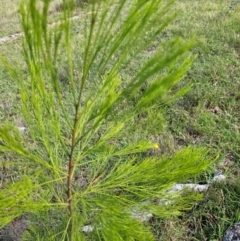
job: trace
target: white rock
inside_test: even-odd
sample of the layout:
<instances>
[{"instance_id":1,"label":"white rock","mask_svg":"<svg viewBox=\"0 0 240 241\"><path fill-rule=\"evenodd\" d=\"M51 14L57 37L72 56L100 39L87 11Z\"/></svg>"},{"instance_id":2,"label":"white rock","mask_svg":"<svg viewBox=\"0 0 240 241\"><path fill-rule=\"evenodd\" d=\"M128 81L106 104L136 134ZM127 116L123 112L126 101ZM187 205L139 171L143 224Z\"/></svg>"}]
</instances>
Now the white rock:
<instances>
[{"instance_id":1,"label":"white rock","mask_svg":"<svg viewBox=\"0 0 240 241\"><path fill-rule=\"evenodd\" d=\"M212 180L212 182L222 182L222 181L226 180L226 176L222 175L221 173L220 175L214 176Z\"/></svg>"},{"instance_id":2,"label":"white rock","mask_svg":"<svg viewBox=\"0 0 240 241\"><path fill-rule=\"evenodd\" d=\"M131 214L133 218L135 218L141 221L142 222L146 222L150 220L153 216L153 214L146 212L141 212L133 211Z\"/></svg>"},{"instance_id":3,"label":"white rock","mask_svg":"<svg viewBox=\"0 0 240 241\"><path fill-rule=\"evenodd\" d=\"M23 133L25 133L27 130L27 128L25 127L18 127L18 130Z\"/></svg>"},{"instance_id":4,"label":"white rock","mask_svg":"<svg viewBox=\"0 0 240 241\"><path fill-rule=\"evenodd\" d=\"M176 184L168 191L171 192L181 191L184 190L186 188L188 188L192 190L197 192L201 192L205 191L209 188L209 184L199 185L201 184Z\"/></svg>"},{"instance_id":5,"label":"white rock","mask_svg":"<svg viewBox=\"0 0 240 241\"><path fill-rule=\"evenodd\" d=\"M88 233L93 231L94 229L95 228L91 225L87 225L83 227L82 230L83 232Z\"/></svg>"}]
</instances>

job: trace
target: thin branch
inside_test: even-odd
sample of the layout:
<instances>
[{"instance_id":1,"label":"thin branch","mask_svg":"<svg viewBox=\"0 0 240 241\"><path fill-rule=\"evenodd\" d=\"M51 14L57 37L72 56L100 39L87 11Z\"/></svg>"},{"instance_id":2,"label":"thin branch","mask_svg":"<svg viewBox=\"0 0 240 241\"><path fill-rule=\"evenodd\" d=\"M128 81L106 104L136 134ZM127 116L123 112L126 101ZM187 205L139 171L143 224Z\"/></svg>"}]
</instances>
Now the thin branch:
<instances>
[{"instance_id":1,"label":"thin branch","mask_svg":"<svg viewBox=\"0 0 240 241\"><path fill-rule=\"evenodd\" d=\"M70 230L72 230L73 226L74 214L74 207L72 199L73 195L72 190L72 181L75 163L74 162L74 151L76 146L77 132L77 124L79 120L79 111L81 100L83 90L86 79L87 78L88 70L87 64L88 60L88 53L89 53L92 36L95 23L94 7L94 3L93 5L93 9L91 25L90 34L89 33L88 43L86 47L84 62L83 73L81 84L80 92L78 98L78 100L75 106L75 114L74 123L72 131L71 149L70 151L69 160L68 173L67 192L69 208L71 220L69 226L70 226ZM71 236L72 236L72 232L71 231ZM72 237L69 239L71 240Z\"/></svg>"}]
</instances>

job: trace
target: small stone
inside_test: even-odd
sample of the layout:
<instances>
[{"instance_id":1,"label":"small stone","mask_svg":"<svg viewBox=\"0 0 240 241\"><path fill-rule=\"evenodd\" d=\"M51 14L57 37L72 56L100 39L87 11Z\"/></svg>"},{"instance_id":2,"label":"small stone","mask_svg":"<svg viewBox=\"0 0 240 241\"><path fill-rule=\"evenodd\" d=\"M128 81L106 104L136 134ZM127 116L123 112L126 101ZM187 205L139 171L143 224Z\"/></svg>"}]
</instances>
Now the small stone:
<instances>
[{"instance_id":1,"label":"small stone","mask_svg":"<svg viewBox=\"0 0 240 241\"><path fill-rule=\"evenodd\" d=\"M28 128L21 126L23 127L18 127L18 130L24 134L26 133L27 129Z\"/></svg>"},{"instance_id":2,"label":"small stone","mask_svg":"<svg viewBox=\"0 0 240 241\"><path fill-rule=\"evenodd\" d=\"M221 182L226 180L226 176L225 176L221 174L219 175L214 176L214 177L212 181L213 182Z\"/></svg>"},{"instance_id":3,"label":"small stone","mask_svg":"<svg viewBox=\"0 0 240 241\"><path fill-rule=\"evenodd\" d=\"M168 191L170 192L174 192L181 191L187 188L191 189L192 191L201 192L206 191L209 187L209 185L207 184L202 185L200 184L176 184Z\"/></svg>"},{"instance_id":4,"label":"small stone","mask_svg":"<svg viewBox=\"0 0 240 241\"><path fill-rule=\"evenodd\" d=\"M132 217L137 219L141 221L142 222L147 222L154 216L150 213L146 212L139 212L133 211L132 213Z\"/></svg>"},{"instance_id":5,"label":"small stone","mask_svg":"<svg viewBox=\"0 0 240 241\"><path fill-rule=\"evenodd\" d=\"M91 225L87 225L83 227L82 230L83 232L88 233L93 231L94 229L95 228Z\"/></svg>"},{"instance_id":6,"label":"small stone","mask_svg":"<svg viewBox=\"0 0 240 241\"><path fill-rule=\"evenodd\" d=\"M238 223L228 228L223 239L223 241L240 241L240 223Z\"/></svg>"},{"instance_id":7,"label":"small stone","mask_svg":"<svg viewBox=\"0 0 240 241\"><path fill-rule=\"evenodd\" d=\"M216 108L215 106L213 110L215 114L219 114L221 111L221 110L217 105Z\"/></svg>"}]
</instances>

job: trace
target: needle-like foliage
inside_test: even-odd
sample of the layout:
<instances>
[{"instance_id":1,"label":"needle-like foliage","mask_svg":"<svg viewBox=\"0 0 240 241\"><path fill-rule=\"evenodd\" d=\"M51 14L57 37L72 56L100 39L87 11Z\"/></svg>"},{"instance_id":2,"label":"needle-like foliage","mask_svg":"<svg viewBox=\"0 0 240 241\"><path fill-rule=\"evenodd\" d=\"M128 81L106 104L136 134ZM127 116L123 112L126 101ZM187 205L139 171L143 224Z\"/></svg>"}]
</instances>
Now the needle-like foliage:
<instances>
[{"instance_id":1,"label":"needle-like foliage","mask_svg":"<svg viewBox=\"0 0 240 241\"><path fill-rule=\"evenodd\" d=\"M124 79L123 70L153 43L174 17L170 8L174 1L150 0L120 0L94 1L89 6L88 13L77 20L81 26L77 46L71 44L77 39L73 37L72 20L74 2L70 0L63 0L62 5L63 12L61 22L50 26L48 21L50 0L42 0L42 7L37 0L24 0L20 8L22 29L24 33L23 54L27 68L27 73L6 64L12 75L14 81L18 83L22 107L21 112L27 128L27 134L22 134L12 125L0 125L0 152L13 154L19 160L18 165L27 166L26 170L19 175L19 179L4 185L0 192L0 227L4 226L15 218L28 213L30 221L29 227L24 236L26 240L67 240L73 241L82 240L154 240L150 227L137 218L148 213L162 217L168 217L188 208L199 196L168 192L174 183L185 181L206 169L211 160L206 158L206 149L188 147L177 152L172 156L151 155L149 151L159 148L157 144L149 141L151 132L163 125L161 97L165 96L183 77L194 59L187 53L194 45L193 39L186 42L180 39L169 40L167 44L156 46L154 53L131 74L131 79ZM62 58L66 59L68 74L67 84L61 83L60 76ZM74 61L77 52L81 57L78 66ZM138 123L137 128L129 128L133 123Z\"/></svg>"}]
</instances>

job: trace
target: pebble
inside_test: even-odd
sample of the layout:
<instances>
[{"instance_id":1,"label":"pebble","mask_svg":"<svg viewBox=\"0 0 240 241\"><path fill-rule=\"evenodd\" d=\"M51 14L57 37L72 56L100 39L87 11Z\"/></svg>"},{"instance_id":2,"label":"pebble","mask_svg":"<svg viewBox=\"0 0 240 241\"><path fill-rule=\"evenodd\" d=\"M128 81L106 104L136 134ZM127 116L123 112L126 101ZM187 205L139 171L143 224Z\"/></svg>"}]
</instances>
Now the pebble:
<instances>
[{"instance_id":1,"label":"pebble","mask_svg":"<svg viewBox=\"0 0 240 241\"><path fill-rule=\"evenodd\" d=\"M238 224L234 224L234 225L229 227L227 230L223 239L223 241L240 241L240 223L236 223Z\"/></svg>"}]
</instances>

